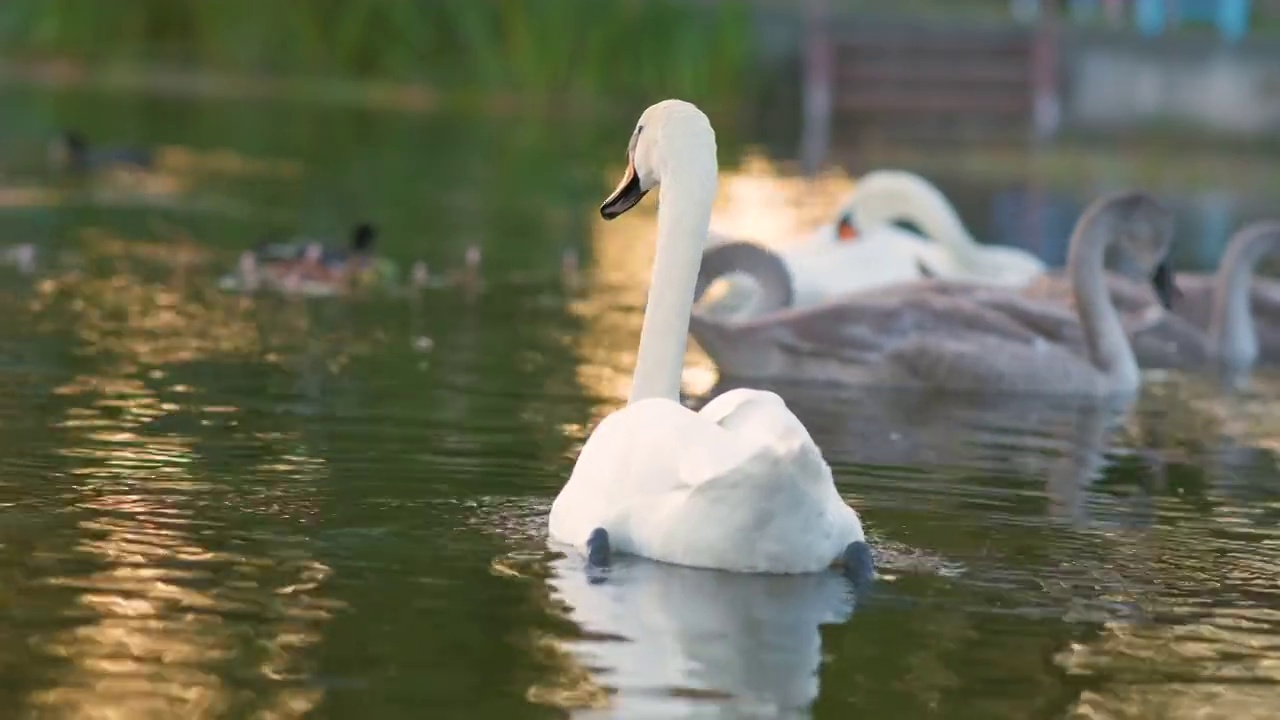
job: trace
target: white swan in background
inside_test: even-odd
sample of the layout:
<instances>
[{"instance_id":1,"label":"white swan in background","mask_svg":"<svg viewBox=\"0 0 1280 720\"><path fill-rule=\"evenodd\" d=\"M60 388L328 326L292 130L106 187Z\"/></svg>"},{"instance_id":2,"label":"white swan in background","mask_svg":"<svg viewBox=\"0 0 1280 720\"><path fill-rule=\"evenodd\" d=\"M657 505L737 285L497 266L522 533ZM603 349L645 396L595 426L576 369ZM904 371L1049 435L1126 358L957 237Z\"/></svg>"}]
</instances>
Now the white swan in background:
<instances>
[{"instance_id":1,"label":"white swan in background","mask_svg":"<svg viewBox=\"0 0 1280 720\"><path fill-rule=\"evenodd\" d=\"M764 575L707 571L636 559L615 563L607 585L597 584L592 576L581 571L570 557L554 560L549 584L553 597L569 608L568 617L585 632L582 637L563 641L564 647L611 689L607 708L573 710L574 718L801 717L819 695L819 673L823 660L822 625L844 623L855 610L855 595L849 592L847 580L835 571L798 575Z\"/></svg>"},{"instance_id":2,"label":"white swan in background","mask_svg":"<svg viewBox=\"0 0 1280 720\"><path fill-rule=\"evenodd\" d=\"M850 291L889 286L943 274L943 269L929 252L931 245L913 234L892 225L862 233L846 219L820 227L803 240L773 250L784 262L791 276L794 307L810 307ZM749 275L732 274L710 288L706 298L699 302L698 312L708 317L745 319L762 312L761 289ZM712 232L709 239L709 246L735 244L741 241Z\"/></svg>"},{"instance_id":3,"label":"white swan in background","mask_svg":"<svg viewBox=\"0 0 1280 720\"><path fill-rule=\"evenodd\" d=\"M1164 261L1172 236L1172 217L1147 194L1134 192L1103 197L1092 203L1077 223L1071 239L1067 273L1076 308L1025 298L1019 291L937 280L923 281L881 291L853 293L807 310L785 310L787 271L781 262L764 248L744 243L709 248L703 267L710 273L731 268L754 275L777 310L742 322L696 316L689 328L699 344L727 377L818 380L846 383L972 391L1006 391L1094 396L1125 394L1137 391L1140 381L1139 367L1122 322L1108 292L1103 256L1110 245L1118 244L1147 271L1166 295L1173 292L1173 280Z\"/></svg>"},{"instance_id":4,"label":"white swan in background","mask_svg":"<svg viewBox=\"0 0 1280 720\"><path fill-rule=\"evenodd\" d=\"M585 551L592 565L607 565L612 552L638 555L668 563L741 572L796 573L818 572L840 562L856 580L872 576L871 556L858 515L837 493L830 469L804 427L776 394L746 389L725 393L696 413L679 403L679 390L695 288L717 186L718 170L714 132L707 117L694 104L668 99L645 109L631 137L624 179L600 207L606 221L632 208L652 187L659 186L658 239L629 405L605 418L586 441L570 477L550 509L550 539Z\"/></svg>"},{"instance_id":5,"label":"white swan in background","mask_svg":"<svg viewBox=\"0 0 1280 720\"><path fill-rule=\"evenodd\" d=\"M899 242L913 245L928 270L938 278L1020 288L1046 270L1045 264L1033 254L1020 248L979 243L967 230L953 206L939 189L923 177L903 170L884 169L870 172L861 177L841 208L835 227L842 222L852 223L860 232L869 233L892 228ZM920 229L927 239L893 226L895 221L908 221Z\"/></svg>"},{"instance_id":6,"label":"white swan in background","mask_svg":"<svg viewBox=\"0 0 1280 720\"><path fill-rule=\"evenodd\" d=\"M821 226L803 240L774 250L791 272L795 308L812 307L849 292L876 288L930 277L1004 287L1022 287L1045 271L1045 264L1033 254L1019 248L982 244L973 238L944 194L923 177L906 171L887 169L869 172L857 180L854 189L845 197L834 220ZM739 276L731 278L721 296L701 303L700 312L709 317L744 319L760 312L752 282ZM923 237L893 224L898 221L910 221L928 237ZM729 240L713 236L712 245Z\"/></svg>"}]
</instances>

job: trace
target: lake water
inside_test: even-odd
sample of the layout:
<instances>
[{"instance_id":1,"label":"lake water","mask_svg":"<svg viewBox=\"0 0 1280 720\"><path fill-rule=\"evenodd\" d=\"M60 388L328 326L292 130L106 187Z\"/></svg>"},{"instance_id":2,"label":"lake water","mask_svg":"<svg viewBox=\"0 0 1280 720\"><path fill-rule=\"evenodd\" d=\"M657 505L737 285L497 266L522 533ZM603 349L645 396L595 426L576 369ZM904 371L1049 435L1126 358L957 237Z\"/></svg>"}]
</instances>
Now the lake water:
<instances>
[{"instance_id":1,"label":"lake water","mask_svg":"<svg viewBox=\"0 0 1280 720\"><path fill-rule=\"evenodd\" d=\"M0 243L35 242L41 252L35 274L0 270L0 615L0 705L6 718L530 717L1267 718L1280 706L1279 376L1259 372L1244 390L1225 395L1209 378L1156 376L1133 408L1088 408L1013 401L995 406L903 396L778 387L827 453L842 493L862 514L881 566L878 585L856 599L839 576L743 577L625 560L603 585L588 583L579 561L549 550L544 519L590 427L624 402L642 313L654 225L651 205L606 226L594 210L618 172L633 113L598 120L392 114L281 102L213 102L15 88L0 91ZM419 257L446 274L473 242L484 248L483 287L343 300L233 296L215 287L240 250L274 229L338 234L366 217L380 224L385 252L403 265ZM720 142L726 177L716 221L722 228L781 234L814 222L848 185L837 178L809 186L745 157L750 138L726 128ZM166 145L165 164L156 173L67 184L44 171L44 143L52 129L74 124L95 139ZM712 365L692 348L685 383L693 405L720 391ZM967 189L966 220L985 233L1000 225L984 214L990 190ZM565 249L581 253L583 274L571 285L559 276Z\"/></svg>"}]
</instances>

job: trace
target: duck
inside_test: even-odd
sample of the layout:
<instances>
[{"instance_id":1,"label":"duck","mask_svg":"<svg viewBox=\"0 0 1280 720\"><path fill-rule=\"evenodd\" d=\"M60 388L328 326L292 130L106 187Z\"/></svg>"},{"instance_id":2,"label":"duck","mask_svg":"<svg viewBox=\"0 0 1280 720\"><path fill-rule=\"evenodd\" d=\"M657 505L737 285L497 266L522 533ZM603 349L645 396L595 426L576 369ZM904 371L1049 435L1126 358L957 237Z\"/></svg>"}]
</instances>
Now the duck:
<instances>
[{"instance_id":1,"label":"duck","mask_svg":"<svg viewBox=\"0 0 1280 720\"><path fill-rule=\"evenodd\" d=\"M7 266L15 268L20 274L29 275L35 271L39 254L37 246L33 243L28 242L9 245L0 247L0 266Z\"/></svg>"},{"instance_id":2,"label":"duck","mask_svg":"<svg viewBox=\"0 0 1280 720\"><path fill-rule=\"evenodd\" d=\"M740 322L694 316L689 332L725 376L807 380L973 392L1026 392L1098 397L1136 393L1142 377L1122 321L1105 288L1104 259L1106 248L1117 243L1148 273L1167 306L1177 286L1165 260L1172 238L1172 215L1148 194L1132 190L1095 199L1078 221L1071 239L1067 272L1076 302L1072 309L1023 297L1014 289L999 289L981 284L929 279L880 291L852 293L812 308L786 308L787 290L772 290L773 309L760 316ZM782 261L761 248L739 247L736 252L756 256L750 265L740 258L725 263L703 261L715 271L730 267L754 273L760 285L782 285L789 276ZM703 278L696 286L705 286L711 278Z\"/></svg>"},{"instance_id":3,"label":"duck","mask_svg":"<svg viewBox=\"0 0 1280 720\"><path fill-rule=\"evenodd\" d=\"M50 141L48 152L50 164L56 169L78 173L117 167L144 170L151 169L154 165L154 155L150 150L124 147L112 148L91 148L85 136L79 130L67 129L56 134Z\"/></svg>"},{"instance_id":4,"label":"duck","mask_svg":"<svg viewBox=\"0 0 1280 720\"><path fill-rule=\"evenodd\" d=\"M462 267L451 270L443 274L436 274L431 272L426 262L422 260L415 262L410 271L409 278L411 287L417 290L459 288L469 295L477 294L483 287L483 280L480 274L482 251L478 245L470 244L464 250Z\"/></svg>"},{"instance_id":5,"label":"duck","mask_svg":"<svg viewBox=\"0 0 1280 720\"><path fill-rule=\"evenodd\" d=\"M633 380L626 406L605 417L590 433L563 488L553 502L548 518L548 538L585 556L588 567L608 567L614 554L631 555L676 565L743 573L798 574L824 572L837 565L855 582L874 578L874 565L858 513L838 495L830 468L806 429L777 394L743 387L719 396L695 412L680 403L681 376L699 268L718 185L715 133L707 116L693 103L671 98L644 109L631 135L623 179L599 208L604 221L617 219L658 187L658 238Z\"/></svg>"},{"instance_id":6,"label":"duck","mask_svg":"<svg viewBox=\"0 0 1280 720\"><path fill-rule=\"evenodd\" d=\"M360 222L352 227L349 237L349 246L343 247L308 238L304 238L287 241L261 241L254 247L254 253L261 263L290 263L303 259L310 250L313 255L318 251L319 255L316 259L325 265L341 264L349 259L356 258L364 259L370 255L376 243L378 233L376 226L368 222Z\"/></svg>"},{"instance_id":7,"label":"duck","mask_svg":"<svg viewBox=\"0 0 1280 720\"><path fill-rule=\"evenodd\" d=\"M368 222L360 222L352 228L348 245L344 247L311 239L304 239L286 243L270 242L259 243L254 250L255 258L267 273L278 278L300 278L308 282L338 285L355 285L370 284L392 280L397 270L390 260L377 256L374 251L378 233L375 226Z\"/></svg>"},{"instance_id":8,"label":"duck","mask_svg":"<svg viewBox=\"0 0 1280 720\"><path fill-rule=\"evenodd\" d=\"M1264 257L1280 249L1280 221L1268 220L1252 222L1232 234L1215 274L1189 273L1178 278L1178 296L1168 309L1154 299L1148 289L1121 274L1109 273L1108 289L1115 305L1128 314L1146 316L1147 320L1136 324L1131 337L1142 367L1163 368L1187 368L1215 364L1229 370L1245 369L1259 362L1280 361L1280 327L1274 320L1279 319L1274 280L1262 285L1254 276L1256 265ZM1071 302L1064 277L1050 273L1030 284L1022 293L1029 298L1066 304Z\"/></svg>"},{"instance_id":9,"label":"duck","mask_svg":"<svg viewBox=\"0 0 1280 720\"><path fill-rule=\"evenodd\" d=\"M251 291L265 287L291 294L320 296L342 294L360 286L393 284L398 272L394 261L373 254L378 232L375 225L362 221L353 227L347 248L308 238L285 242L263 241L240 255L237 274L224 277L220 282L222 289Z\"/></svg>"},{"instance_id":10,"label":"duck","mask_svg":"<svg viewBox=\"0 0 1280 720\"><path fill-rule=\"evenodd\" d=\"M973 238L944 194L923 177L903 170L881 169L864 174L842 201L833 221L820 226L803 240L777 249L792 275L795 307L814 307L837 295L929 278L964 281L1000 287L1021 287L1044 272L1047 265L1033 254L1019 248L982 244ZM753 302L748 279L732 278L719 298L703 303L699 310L705 315L743 319L761 311ZM904 220L920 228L925 237L894 224Z\"/></svg>"}]
</instances>

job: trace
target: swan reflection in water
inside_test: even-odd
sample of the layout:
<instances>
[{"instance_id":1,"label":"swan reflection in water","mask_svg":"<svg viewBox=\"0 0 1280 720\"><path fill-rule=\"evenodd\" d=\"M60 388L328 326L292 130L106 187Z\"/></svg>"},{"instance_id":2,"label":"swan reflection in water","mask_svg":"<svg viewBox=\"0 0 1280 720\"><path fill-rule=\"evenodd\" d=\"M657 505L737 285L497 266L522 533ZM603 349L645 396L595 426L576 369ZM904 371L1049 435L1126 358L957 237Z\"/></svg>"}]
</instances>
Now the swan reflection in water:
<instances>
[{"instance_id":1,"label":"swan reflection in water","mask_svg":"<svg viewBox=\"0 0 1280 720\"><path fill-rule=\"evenodd\" d=\"M808 717L808 708L818 695L818 672L822 657L819 626L844 622L853 614L856 598L853 584L837 571L799 575L755 575L689 568L630 557L617 557L606 578L586 572L582 558L575 553L553 562L549 583L553 598L567 606L569 618L581 628L583 636L563 643L580 665L592 669L596 682L613 690L607 708L574 710L574 718L660 717L681 718L747 717Z\"/></svg>"}]
</instances>

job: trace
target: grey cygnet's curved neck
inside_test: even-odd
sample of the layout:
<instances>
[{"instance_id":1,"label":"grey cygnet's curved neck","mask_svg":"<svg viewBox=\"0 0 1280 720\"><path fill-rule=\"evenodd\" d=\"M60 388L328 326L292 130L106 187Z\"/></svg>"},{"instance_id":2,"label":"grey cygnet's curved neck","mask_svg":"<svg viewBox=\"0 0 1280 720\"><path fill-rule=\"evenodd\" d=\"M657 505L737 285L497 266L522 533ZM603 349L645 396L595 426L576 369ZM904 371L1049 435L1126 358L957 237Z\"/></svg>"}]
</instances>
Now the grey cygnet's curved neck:
<instances>
[{"instance_id":1,"label":"grey cygnet's curved neck","mask_svg":"<svg viewBox=\"0 0 1280 720\"><path fill-rule=\"evenodd\" d=\"M1227 365L1246 366L1256 361L1258 354L1258 341L1250 304L1250 298L1255 267L1262 257L1280 247L1280 222L1266 221L1251 224L1233 234L1214 279L1213 305L1208 331L1211 352Z\"/></svg>"}]
</instances>

